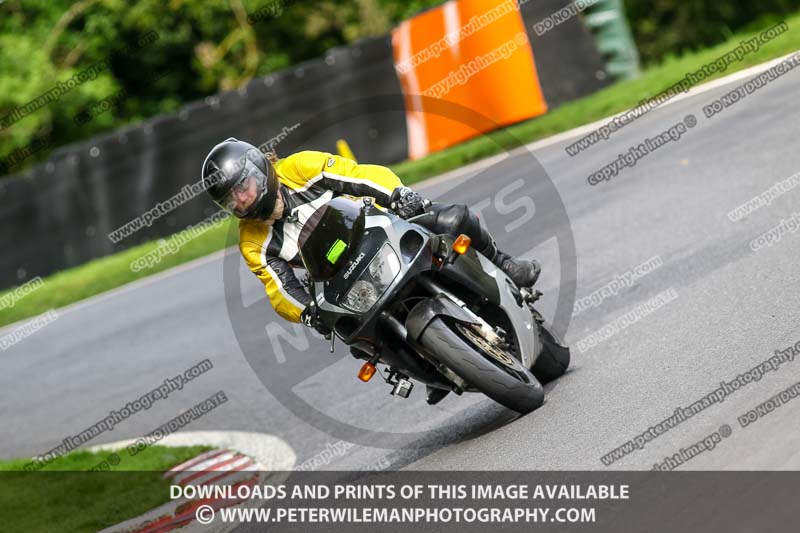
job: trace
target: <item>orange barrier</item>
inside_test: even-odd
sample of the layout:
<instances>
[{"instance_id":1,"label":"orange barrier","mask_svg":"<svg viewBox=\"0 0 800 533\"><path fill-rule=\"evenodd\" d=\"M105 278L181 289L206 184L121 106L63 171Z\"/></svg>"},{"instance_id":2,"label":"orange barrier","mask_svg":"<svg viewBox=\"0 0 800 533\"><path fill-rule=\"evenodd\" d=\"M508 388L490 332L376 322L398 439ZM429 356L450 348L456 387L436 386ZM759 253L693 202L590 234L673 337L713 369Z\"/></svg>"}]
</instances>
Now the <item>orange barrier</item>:
<instances>
[{"instance_id":1,"label":"orange barrier","mask_svg":"<svg viewBox=\"0 0 800 533\"><path fill-rule=\"evenodd\" d=\"M466 124L427 111L423 96L446 100L464 106L491 118L499 127L547 113L547 105L539 82L532 50L516 0L450 0L442 5L407 20L392 31L392 38L395 66L405 98L410 159L416 159L483 133Z\"/></svg>"}]
</instances>

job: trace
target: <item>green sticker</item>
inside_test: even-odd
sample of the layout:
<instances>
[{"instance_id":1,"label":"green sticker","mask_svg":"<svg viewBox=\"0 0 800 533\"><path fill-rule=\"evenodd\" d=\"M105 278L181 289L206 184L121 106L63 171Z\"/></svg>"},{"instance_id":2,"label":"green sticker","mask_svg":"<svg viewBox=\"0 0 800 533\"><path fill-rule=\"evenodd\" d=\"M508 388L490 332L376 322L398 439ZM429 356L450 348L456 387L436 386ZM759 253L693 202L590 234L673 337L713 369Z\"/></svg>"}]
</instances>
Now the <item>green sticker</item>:
<instances>
[{"instance_id":1,"label":"green sticker","mask_svg":"<svg viewBox=\"0 0 800 533\"><path fill-rule=\"evenodd\" d=\"M326 257L330 263L335 264L339 259L347 247L346 243L340 239L337 239L328 251Z\"/></svg>"}]
</instances>

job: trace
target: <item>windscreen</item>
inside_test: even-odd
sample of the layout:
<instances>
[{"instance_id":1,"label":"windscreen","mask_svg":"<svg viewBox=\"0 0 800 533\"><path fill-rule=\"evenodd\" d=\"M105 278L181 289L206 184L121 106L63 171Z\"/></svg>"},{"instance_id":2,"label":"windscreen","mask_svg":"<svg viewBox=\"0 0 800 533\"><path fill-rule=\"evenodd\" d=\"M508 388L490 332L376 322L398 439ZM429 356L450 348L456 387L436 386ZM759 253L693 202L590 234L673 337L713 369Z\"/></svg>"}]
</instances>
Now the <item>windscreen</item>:
<instances>
[{"instance_id":1,"label":"windscreen","mask_svg":"<svg viewBox=\"0 0 800 533\"><path fill-rule=\"evenodd\" d=\"M312 280L317 281L324 281L333 277L346 262L352 251L358 247L363 234L365 218L361 203L348 198L337 197L321 207L310 217L303 227L298 242L302 261Z\"/></svg>"}]
</instances>

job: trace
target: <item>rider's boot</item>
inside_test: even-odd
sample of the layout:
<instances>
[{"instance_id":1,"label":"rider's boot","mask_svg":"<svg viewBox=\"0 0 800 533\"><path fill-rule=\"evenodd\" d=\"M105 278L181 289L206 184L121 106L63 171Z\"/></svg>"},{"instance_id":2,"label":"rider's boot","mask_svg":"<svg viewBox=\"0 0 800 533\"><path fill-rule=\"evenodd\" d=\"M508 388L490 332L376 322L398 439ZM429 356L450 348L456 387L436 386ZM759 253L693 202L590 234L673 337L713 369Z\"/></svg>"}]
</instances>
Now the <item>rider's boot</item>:
<instances>
[{"instance_id":1,"label":"rider's boot","mask_svg":"<svg viewBox=\"0 0 800 533\"><path fill-rule=\"evenodd\" d=\"M541 272L541 267L538 261L532 259L528 260L515 258L500 251L498 251L496 255L492 260L493 263L501 268L516 285L520 287L532 287L538 279Z\"/></svg>"},{"instance_id":2,"label":"rider's boot","mask_svg":"<svg viewBox=\"0 0 800 533\"><path fill-rule=\"evenodd\" d=\"M488 258L497 266L519 287L532 287L538 279L541 272L541 267L538 261L534 260L528 260L516 258L499 250L495 242L484 228L481 228L481 241L488 243L479 251Z\"/></svg>"}]
</instances>

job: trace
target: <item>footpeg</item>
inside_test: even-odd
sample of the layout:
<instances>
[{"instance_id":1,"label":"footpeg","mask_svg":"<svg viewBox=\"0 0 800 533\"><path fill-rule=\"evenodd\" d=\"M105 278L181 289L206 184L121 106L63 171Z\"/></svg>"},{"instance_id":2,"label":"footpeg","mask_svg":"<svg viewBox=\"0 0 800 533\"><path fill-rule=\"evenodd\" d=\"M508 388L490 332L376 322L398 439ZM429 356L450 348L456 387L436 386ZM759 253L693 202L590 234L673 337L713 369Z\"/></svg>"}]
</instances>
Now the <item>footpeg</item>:
<instances>
[{"instance_id":1,"label":"footpeg","mask_svg":"<svg viewBox=\"0 0 800 533\"><path fill-rule=\"evenodd\" d=\"M413 383L406 378L408 377L392 369L386 382L394 386L390 394L398 396L402 398L408 398L413 388Z\"/></svg>"},{"instance_id":2,"label":"footpeg","mask_svg":"<svg viewBox=\"0 0 800 533\"><path fill-rule=\"evenodd\" d=\"M521 291L523 296L523 300L528 304L532 304L536 302L540 299L543 294L542 292L538 290L532 291L526 288Z\"/></svg>"},{"instance_id":3,"label":"footpeg","mask_svg":"<svg viewBox=\"0 0 800 533\"><path fill-rule=\"evenodd\" d=\"M413 383L408 380L403 378L399 378L392 389L391 394L398 396L402 398L407 398L410 394L413 387Z\"/></svg>"}]
</instances>

